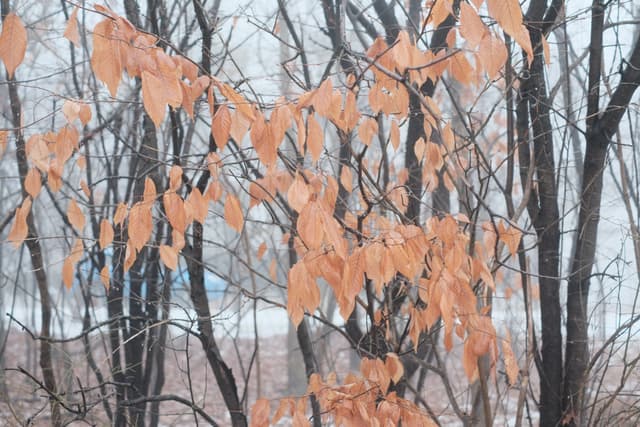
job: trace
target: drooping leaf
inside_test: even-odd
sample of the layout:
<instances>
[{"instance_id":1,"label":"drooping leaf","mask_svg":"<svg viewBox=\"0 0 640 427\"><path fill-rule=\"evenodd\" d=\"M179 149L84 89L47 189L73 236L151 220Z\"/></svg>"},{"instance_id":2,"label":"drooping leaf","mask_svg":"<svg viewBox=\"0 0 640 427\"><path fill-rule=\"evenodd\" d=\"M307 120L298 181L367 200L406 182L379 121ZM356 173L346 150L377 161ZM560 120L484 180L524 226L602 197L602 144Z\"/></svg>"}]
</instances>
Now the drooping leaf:
<instances>
[{"instance_id":1,"label":"drooping leaf","mask_svg":"<svg viewBox=\"0 0 640 427\"><path fill-rule=\"evenodd\" d=\"M307 119L307 124L308 128L307 133L307 137L306 141L309 152L313 161L316 162L318 161L321 155L323 146L323 134L322 129L320 125L313 115L309 115Z\"/></svg>"},{"instance_id":2,"label":"drooping leaf","mask_svg":"<svg viewBox=\"0 0 640 427\"><path fill-rule=\"evenodd\" d=\"M141 75L142 83L142 90L143 104L147 113L154 123L156 127L160 127L161 124L165 117L167 104L165 98L161 95L164 88L163 81L151 72L147 71L142 71Z\"/></svg>"},{"instance_id":3,"label":"drooping leaf","mask_svg":"<svg viewBox=\"0 0 640 427\"><path fill-rule=\"evenodd\" d=\"M128 228L129 241L134 251L140 251L150 239L153 229L153 220L150 207L142 202L139 202L133 205L129 213ZM135 253L131 255L135 258Z\"/></svg>"},{"instance_id":4,"label":"drooping leaf","mask_svg":"<svg viewBox=\"0 0 640 427\"><path fill-rule=\"evenodd\" d=\"M116 21L109 19L105 19L97 24L94 28L93 35L93 49L91 59L91 64L96 77L107 85L111 96L115 97L122 75L124 68L124 52L125 46L124 41L120 39L120 35L117 31L117 26Z\"/></svg>"},{"instance_id":5,"label":"drooping leaf","mask_svg":"<svg viewBox=\"0 0 640 427\"><path fill-rule=\"evenodd\" d=\"M251 427L268 427L269 423L270 405L268 399L261 398L256 401L253 405L251 409Z\"/></svg>"},{"instance_id":6,"label":"drooping leaf","mask_svg":"<svg viewBox=\"0 0 640 427\"><path fill-rule=\"evenodd\" d=\"M102 219L100 226L100 231L99 242L100 248L104 250L113 240L114 236L114 231L112 226L110 222L106 219Z\"/></svg>"},{"instance_id":7,"label":"drooping leaf","mask_svg":"<svg viewBox=\"0 0 640 427\"><path fill-rule=\"evenodd\" d=\"M242 231L244 224L244 216L242 212L240 204L237 198L233 194L228 194L225 201L224 210L224 217L228 225L239 233Z\"/></svg>"},{"instance_id":8,"label":"drooping leaf","mask_svg":"<svg viewBox=\"0 0 640 427\"><path fill-rule=\"evenodd\" d=\"M166 267L174 271L177 269L178 261L178 250L173 247L165 245L160 245L159 250L160 258Z\"/></svg>"},{"instance_id":9,"label":"drooping leaf","mask_svg":"<svg viewBox=\"0 0 640 427\"><path fill-rule=\"evenodd\" d=\"M472 49L479 45L484 36L489 32L485 24L483 23L478 14L471 5L465 2L460 2L460 24L459 29L462 36L466 39L469 46Z\"/></svg>"},{"instance_id":10,"label":"drooping leaf","mask_svg":"<svg viewBox=\"0 0 640 427\"><path fill-rule=\"evenodd\" d=\"M105 265L101 270L100 273L100 277L101 281L105 288L107 292L109 292L110 286L110 272L108 266Z\"/></svg>"},{"instance_id":11,"label":"drooping leaf","mask_svg":"<svg viewBox=\"0 0 640 427\"><path fill-rule=\"evenodd\" d=\"M289 188L287 195L287 199L290 205L295 211L299 213L307 202L309 201L310 193L306 183L300 174L296 174L293 184Z\"/></svg>"},{"instance_id":12,"label":"drooping leaf","mask_svg":"<svg viewBox=\"0 0 640 427\"><path fill-rule=\"evenodd\" d=\"M27 43L27 32L20 18L15 13L9 13L2 22L2 31L0 34L0 58L3 62L10 78L12 78L16 69L22 62L25 55Z\"/></svg>"},{"instance_id":13,"label":"drooping leaf","mask_svg":"<svg viewBox=\"0 0 640 427\"><path fill-rule=\"evenodd\" d=\"M41 179L41 175L37 168L30 168L30 169L26 176L24 181L25 189L30 196L35 199L40 192L42 186Z\"/></svg>"},{"instance_id":14,"label":"drooping leaf","mask_svg":"<svg viewBox=\"0 0 640 427\"><path fill-rule=\"evenodd\" d=\"M21 206L16 209L13 225L6 239L13 244L16 248L20 246L27 236L28 234L27 218L30 211L32 202L30 197L26 197Z\"/></svg>"},{"instance_id":15,"label":"drooping leaf","mask_svg":"<svg viewBox=\"0 0 640 427\"><path fill-rule=\"evenodd\" d=\"M113 221L115 225L122 225L123 222L127 215L127 211L128 207L126 203L122 202L120 203L119 203L117 207L113 217Z\"/></svg>"},{"instance_id":16,"label":"drooping leaf","mask_svg":"<svg viewBox=\"0 0 640 427\"><path fill-rule=\"evenodd\" d=\"M74 198L72 198L69 203L67 210L67 216L70 223L80 234L83 230L86 222L85 216Z\"/></svg>"},{"instance_id":17,"label":"drooping leaf","mask_svg":"<svg viewBox=\"0 0 640 427\"><path fill-rule=\"evenodd\" d=\"M75 7L73 11L68 20L67 25L64 31L63 36L73 43L75 47L80 48L80 33L79 35L77 16L79 8Z\"/></svg>"},{"instance_id":18,"label":"drooping leaf","mask_svg":"<svg viewBox=\"0 0 640 427\"><path fill-rule=\"evenodd\" d=\"M214 138L216 144L220 151L224 150L229 139L231 128L231 116L228 108L225 104L221 104L218 108L213 118L211 128L211 132Z\"/></svg>"}]
</instances>

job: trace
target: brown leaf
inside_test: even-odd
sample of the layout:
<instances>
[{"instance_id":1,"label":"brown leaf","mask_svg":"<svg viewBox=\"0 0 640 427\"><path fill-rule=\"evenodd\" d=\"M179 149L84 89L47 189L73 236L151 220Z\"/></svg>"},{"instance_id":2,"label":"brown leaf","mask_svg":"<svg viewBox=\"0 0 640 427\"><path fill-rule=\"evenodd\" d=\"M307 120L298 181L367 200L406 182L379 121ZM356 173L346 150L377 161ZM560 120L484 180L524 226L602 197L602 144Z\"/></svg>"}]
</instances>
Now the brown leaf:
<instances>
[{"instance_id":1,"label":"brown leaf","mask_svg":"<svg viewBox=\"0 0 640 427\"><path fill-rule=\"evenodd\" d=\"M16 69L22 62L25 55L27 43L27 32L20 18L13 13L9 13L5 18L2 25L2 31L0 34L0 58L3 61L9 77L12 78Z\"/></svg>"}]
</instances>

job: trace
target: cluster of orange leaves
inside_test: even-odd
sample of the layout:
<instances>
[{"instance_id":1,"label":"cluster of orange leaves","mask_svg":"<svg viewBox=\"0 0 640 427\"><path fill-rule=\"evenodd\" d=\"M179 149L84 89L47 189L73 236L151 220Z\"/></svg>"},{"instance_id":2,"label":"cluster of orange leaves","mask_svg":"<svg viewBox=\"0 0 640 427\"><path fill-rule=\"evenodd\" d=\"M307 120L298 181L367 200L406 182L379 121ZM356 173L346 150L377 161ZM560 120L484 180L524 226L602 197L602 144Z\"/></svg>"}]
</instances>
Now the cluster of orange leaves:
<instances>
[{"instance_id":1,"label":"cluster of orange leaves","mask_svg":"<svg viewBox=\"0 0 640 427\"><path fill-rule=\"evenodd\" d=\"M328 78L315 90L302 94L293 102L278 101L268 117L227 84L211 76L201 75L196 64L180 55L170 55L158 46L158 38L135 28L128 20L99 5L95 9L106 17L94 27L91 63L94 72L115 98L124 73L141 81L144 108L157 127L163 122L167 107L182 108L193 119L195 102L206 93L211 119L211 132L221 152L230 138L240 143L247 134L258 157L267 170L263 178L249 184L250 208L263 201L272 200L279 191L297 215L295 246L300 260L289 270L287 309L293 323L298 325L306 312L313 313L321 302L317 279L323 279L331 286L344 320L352 313L366 277L372 284L374 292L381 298L385 287L400 274L408 297L405 311L410 317L410 337L417 347L420 334L443 319L445 348L452 349L454 332L464 343L463 365L470 380L477 376L477 358L488 353L494 363L497 357L497 335L489 316L478 311L476 297L470 285L483 281L489 288L494 288L492 275L487 265L496 239L477 243L471 256L468 237L454 217L431 218L424 227L394 223L383 216L368 215L360 244L356 245L345 236L345 228L333 216L339 186L335 178L302 170L293 177L286 171L276 169L279 148L287 131L295 125L298 149L316 164L322 155L324 137L319 118L329 121L346 134L356 130L361 143L368 146L378 133L378 121L362 115L357 108L357 88L354 75L349 78L350 89L336 90ZM390 47L380 37L367 52L374 80L367 97L372 111L390 117L390 144L397 150L400 144L399 124L409 112L408 87L393 75L407 75L412 83L423 84L428 78L435 82L445 72L465 84L472 83L473 70L484 70L492 80L499 74L507 55L503 41L489 30L477 13L483 1L461 4L459 32L477 60L474 68L463 50L420 51L404 31ZM309 387L338 424L357 419L368 425L402 422L411 426L422 414L410 403L386 391L403 376L397 356L390 353L385 360L363 360L363 378L349 376L342 387L314 376ZM79 133L74 124L77 119L84 127L92 117L88 104L67 99L62 110L68 123L58 132L32 135L26 144L26 155L32 165L23 185L28 195L17 210L8 240L19 246L28 235L27 220L33 199L38 195L44 178L55 192L61 187L64 165L79 148ZM184 200L180 195L182 168L173 165L169 173L169 187L162 195L163 211L172 228L172 245L160 245L159 252L164 265L176 270L186 228L194 221L204 224L210 201L219 201L225 192L220 181L222 162L217 153L209 153L206 163L212 178L204 195L194 188ZM138 252L149 242L153 231L153 207L159 196L154 181L146 178L143 198L130 206L120 202L111 221L102 219L98 243L103 250L114 241L114 225L124 227L127 219L126 270L134 263ZM423 180L428 190L433 189L455 145L451 124L443 125L437 102L427 96L422 103L426 139L416 142L415 153L424 166ZM27 30L13 13L6 18L0 38L0 56L11 76L24 57ZM487 0L489 12L529 55L532 51L518 2ZM63 281L69 288L72 284L75 265L82 258L85 217L76 199L69 200L66 218L79 235L63 265ZM227 190L224 205L224 217L229 226L240 233L244 226L244 213L239 199ZM500 224L497 234L514 255L521 236L517 229ZM436 2L426 22L437 27L451 11L451 1ZM511 383L517 379L517 365L509 345L502 346ZM77 44L79 40L75 9L65 31L65 37ZM286 399L278 413L290 412L295 421L299 406ZM268 420L269 412L261 400L254 407L255 418ZM351 172L346 168L339 180L350 191ZM105 286L109 286L109 270L105 267L100 274ZM452 166L444 176L448 187L453 188L450 176L456 169ZM444 144L429 140L436 131ZM8 133L1 133L0 144L5 146ZM344 221L352 226L355 219L351 213ZM91 190L81 181L81 185L87 198ZM384 312L376 313L377 320L384 323ZM18 49L7 49L7 43L18 43Z\"/></svg>"},{"instance_id":2,"label":"cluster of orange leaves","mask_svg":"<svg viewBox=\"0 0 640 427\"><path fill-rule=\"evenodd\" d=\"M411 401L398 397L395 391L389 391L392 384L398 384L403 375L403 365L396 353L387 353L384 359L363 359L361 363L361 376L349 373L341 384L337 384L336 373L329 374L324 382L319 374L313 374L309 380L308 393L313 393L327 422L330 416L336 425L348 426L393 426L402 425L427 427L436 425L433 420ZM271 418L271 402L266 399L260 399L252 406L251 419L251 427L264 427L275 424L285 416L291 417L291 425L301 427L310 425L305 412L308 397L280 399L276 410Z\"/></svg>"}]
</instances>

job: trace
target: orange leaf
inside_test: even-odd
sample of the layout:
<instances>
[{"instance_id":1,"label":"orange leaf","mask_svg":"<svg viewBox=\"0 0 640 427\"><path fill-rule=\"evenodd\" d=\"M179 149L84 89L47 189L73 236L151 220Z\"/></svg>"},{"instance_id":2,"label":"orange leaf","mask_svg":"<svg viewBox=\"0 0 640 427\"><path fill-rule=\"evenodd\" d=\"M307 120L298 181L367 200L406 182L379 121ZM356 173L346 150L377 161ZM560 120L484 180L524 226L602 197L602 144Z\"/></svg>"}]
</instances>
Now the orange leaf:
<instances>
[{"instance_id":1,"label":"orange leaf","mask_svg":"<svg viewBox=\"0 0 640 427\"><path fill-rule=\"evenodd\" d=\"M145 183L143 195L143 202L146 204L152 204L155 200L157 193L155 184L151 178L147 176L145 179Z\"/></svg>"},{"instance_id":2,"label":"orange leaf","mask_svg":"<svg viewBox=\"0 0 640 427\"><path fill-rule=\"evenodd\" d=\"M376 120L372 118L363 119L358 128L358 135L360 139L365 145L369 146L374 135L378 134L378 124Z\"/></svg>"},{"instance_id":3,"label":"orange leaf","mask_svg":"<svg viewBox=\"0 0 640 427\"><path fill-rule=\"evenodd\" d=\"M71 224L80 234L83 230L85 225L85 217L83 213L77 203L75 199L71 199L68 206L67 212L67 216Z\"/></svg>"},{"instance_id":4,"label":"orange leaf","mask_svg":"<svg viewBox=\"0 0 640 427\"><path fill-rule=\"evenodd\" d=\"M186 213L184 202L178 194L171 190L165 192L163 198L164 209L171 226L180 233L184 233L184 232L188 225L187 220L187 211Z\"/></svg>"},{"instance_id":5,"label":"orange leaf","mask_svg":"<svg viewBox=\"0 0 640 427\"><path fill-rule=\"evenodd\" d=\"M340 182L345 189L348 193L351 193L353 189L353 178L351 170L349 166L347 165L343 165L342 170L340 176Z\"/></svg>"},{"instance_id":6,"label":"orange leaf","mask_svg":"<svg viewBox=\"0 0 640 427\"><path fill-rule=\"evenodd\" d=\"M101 269L100 274L100 279L106 290L108 293L110 286L110 274L109 269L106 265Z\"/></svg>"},{"instance_id":7,"label":"orange leaf","mask_svg":"<svg viewBox=\"0 0 640 427\"><path fill-rule=\"evenodd\" d=\"M310 193L306 183L300 174L296 174L293 184L289 188L287 195L287 199L290 205L295 211L299 213L309 200L310 196Z\"/></svg>"},{"instance_id":8,"label":"orange leaf","mask_svg":"<svg viewBox=\"0 0 640 427\"><path fill-rule=\"evenodd\" d=\"M487 0L487 5L489 13L498 23L504 30L508 34L518 43L527 54L530 65L533 59L533 51L528 30L526 28L523 23L523 17L521 7L518 0Z\"/></svg>"},{"instance_id":9,"label":"orange leaf","mask_svg":"<svg viewBox=\"0 0 640 427\"><path fill-rule=\"evenodd\" d=\"M499 72L503 68L508 56L508 52L504 43L502 40L488 33L481 42L479 50L479 58L482 66L490 79L494 79L498 77Z\"/></svg>"},{"instance_id":10,"label":"orange leaf","mask_svg":"<svg viewBox=\"0 0 640 427\"><path fill-rule=\"evenodd\" d=\"M241 209L240 204L237 198L231 194L228 194L225 201L224 212L224 216L226 221L228 225L239 233L242 231L244 223L244 217Z\"/></svg>"},{"instance_id":11,"label":"orange leaf","mask_svg":"<svg viewBox=\"0 0 640 427\"><path fill-rule=\"evenodd\" d=\"M88 104L82 103L80 106L79 117L83 125L86 125L90 120L92 116L91 108Z\"/></svg>"},{"instance_id":12,"label":"orange leaf","mask_svg":"<svg viewBox=\"0 0 640 427\"><path fill-rule=\"evenodd\" d=\"M312 114L307 119L308 134L307 135L307 147L311 155L313 161L316 162L318 161L322 152L323 145L323 141L322 128Z\"/></svg>"},{"instance_id":13,"label":"orange leaf","mask_svg":"<svg viewBox=\"0 0 640 427\"><path fill-rule=\"evenodd\" d=\"M65 260L63 264L62 274L63 282L67 290L71 289L73 282L73 278L75 271L75 267L77 263L81 258L84 250L82 240L76 239L73 247L70 253Z\"/></svg>"},{"instance_id":14,"label":"orange leaf","mask_svg":"<svg viewBox=\"0 0 640 427\"><path fill-rule=\"evenodd\" d=\"M266 399L262 398L257 400L254 404L251 409L251 420L250 427L269 427L270 402Z\"/></svg>"},{"instance_id":15,"label":"orange leaf","mask_svg":"<svg viewBox=\"0 0 640 427\"><path fill-rule=\"evenodd\" d=\"M93 50L91 58L91 64L96 77L107 85L111 95L115 97L122 76L122 72L124 68L124 44L116 30L118 25L111 19L105 19L97 24L94 28L93 35Z\"/></svg>"},{"instance_id":16,"label":"orange leaf","mask_svg":"<svg viewBox=\"0 0 640 427\"><path fill-rule=\"evenodd\" d=\"M170 170L169 175L170 182L169 185L169 189L175 191L181 186L183 172L182 168L178 165L173 165Z\"/></svg>"},{"instance_id":17,"label":"orange leaf","mask_svg":"<svg viewBox=\"0 0 640 427\"><path fill-rule=\"evenodd\" d=\"M70 125L75 119L79 117L79 115L81 104L75 101L69 100L65 100L62 109L63 114Z\"/></svg>"},{"instance_id":18,"label":"orange leaf","mask_svg":"<svg viewBox=\"0 0 640 427\"><path fill-rule=\"evenodd\" d=\"M36 134L31 136L28 140L25 146L26 155L41 172L47 173L49 168L49 155L50 155L47 143L41 135Z\"/></svg>"},{"instance_id":19,"label":"orange leaf","mask_svg":"<svg viewBox=\"0 0 640 427\"><path fill-rule=\"evenodd\" d=\"M259 247L256 256L258 260L261 260L265 253L267 249L267 246L265 242L262 242Z\"/></svg>"},{"instance_id":20,"label":"orange leaf","mask_svg":"<svg viewBox=\"0 0 640 427\"><path fill-rule=\"evenodd\" d=\"M229 139L232 121L229 110L226 104L222 104L217 110L213 118L211 128L211 132L214 138L216 144L220 151L223 151Z\"/></svg>"},{"instance_id":21,"label":"orange leaf","mask_svg":"<svg viewBox=\"0 0 640 427\"><path fill-rule=\"evenodd\" d=\"M467 41L471 49L476 48L488 31L487 28L480 18L478 14L471 5L465 2L460 2L460 25L459 27L460 33Z\"/></svg>"},{"instance_id":22,"label":"orange leaf","mask_svg":"<svg viewBox=\"0 0 640 427\"><path fill-rule=\"evenodd\" d=\"M114 231L112 226L110 222L106 219L102 219L100 225L100 229L99 244L101 249L103 249L107 246L113 241L114 235Z\"/></svg>"},{"instance_id":23,"label":"orange leaf","mask_svg":"<svg viewBox=\"0 0 640 427\"><path fill-rule=\"evenodd\" d=\"M6 149L9 132L10 131L5 130L0 130L0 157Z\"/></svg>"},{"instance_id":24,"label":"orange leaf","mask_svg":"<svg viewBox=\"0 0 640 427\"><path fill-rule=\"evenodd\" d=\"M27 32L20 18L13 13L9 13L5 18L3 22L2 31L0 34L0 58L3 61L9 77L12 78L16 69L22 62L25 55L27 43Z\"/></svg>"},{"instance_id":25,"label":"orange leaf","mask_svg":"<svg viewBox=\"0 0 640 427\"><path fill-rule=\"evenodd\" d=\"M30 196L35 199L41 190L41 175L37 168L31 168L27 174L25 178L24 183L25 189Z\"/></svg>"},{"instance_id":26,"label":"orange leaf","mask_svg":"<svg viewBox=\"0 0 640 427\"><path fill-rule=\"evenodd\" d=\"M193 214L193 218L201 224L205 224L204 223L208 214L208 200L202 194L199 189L194 187L190 193L185 203L188 204L192 210Z\"/></svg>"},{"instance_id":27,"label":"orange leaf","mask_svg":"<svg viewBox=\"0 0 640 427\"><path fill-rule=\"evenodd\" d=\"M505 339L502 342L502 349L505 367L506 372L508 381L511 386L515 385L518 379L519 369L518 364L513 351L511 344L511 337L509 331L507 330L505 335Z\"/></svg>"},{"instance_id":28,"label":"orange leaf","mask_svg":"<svg viewBox=\"0 0 640 427\"><path fill-rule=\"evenodd\" d=\"M178 261L178 250L173 247L165 245L160 245L159 251L160 257L165 266L174 271L177 269Z\"/></svg>"},{"instance_id":29,"label":"orange leaf","mask_svg":"<svg viewBox=\"0 0 640 427\"><path fill-rule=\"evenodd\" d=\"M7 238L7 240L13 243L14 247L19 247L28 235L27 218L31 208L31 198L27 197L23 202L21 206L16 209L14 222Z\"/></svg>"},{"instance_id":30,"label":"orange leaf","mask_svg":"<svg viewBox=\"0 0 640 427\"><path fill-rule=\"evenodd\" d=\"M316 112L323 117L327 117L331 109L332 105L332 98L333 88L332 83L330 79L325 79L315 92L312 99L313 105Z\"/></svg>"},{"instance_id":31,"label":"orange leaf","mask_svg":"<svg viewBox=\"0 0 640 427\"><path fill-rule=\"evenodd\" d=\"M148 206L145 205L141 202L134 204L129 213L128 230L129 239L132 246L132 250L140 251L150 238L152 233L153 225L153 221L151 211ZM135 252L134 254L130 254L135 260ZM134 264L132 260L130 264Z\"/></svg>"},{"instance_id":32,"label":"orange leaf","mask_svg":"<svg viewBox=\"0 0 640 427\"><path fill-rule=\"evenodd\" d=\"M119 203L114 214L113 219L114 224L118 225L122 225L123 222L127 215L127 209L128 207L126 203L122 202L120 203Z\"/></svg>"},{"instance_id":33,"label":"orange leaf","mask_svg":"<svg viewBox=\"0 0 640 427\"><path fill-rule=\"evenodd\" d=\"M73 43L76 47L80 47L80 37L78 29L77 15L79 10L76 6L73 11L68 20L67 25L63 34L63 36Z\"/></svg>"},{"instance_id":34,"label":"orange leaf","mask_svg":"<svg viewBox=\"0 0 640 427\"><path fill-rule=\"evenodd\" d=\"M167 103L164 96L162 95L164 88L164 84L162 80L151 73L147 71L142 71L141 75L142 81L142 88L143 104L147 113L154 123L156 127L160 126L165 116Z\"/></svg>"}]
</instances>

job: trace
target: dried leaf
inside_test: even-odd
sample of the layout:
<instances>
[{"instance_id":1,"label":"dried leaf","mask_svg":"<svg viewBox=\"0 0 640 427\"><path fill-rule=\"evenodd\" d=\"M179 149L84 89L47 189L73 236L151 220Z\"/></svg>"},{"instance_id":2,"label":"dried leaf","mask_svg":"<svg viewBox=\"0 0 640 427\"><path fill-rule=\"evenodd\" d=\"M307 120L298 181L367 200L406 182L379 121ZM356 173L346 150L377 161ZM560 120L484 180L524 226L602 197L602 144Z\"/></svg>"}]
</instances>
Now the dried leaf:
<instances>
[{"instance_id":1,"label":"dried leaf","mask_svg":"<svg viewBox=\"0 0 640 427\"><path fill-rule=\"evenodd\" d=\"M228 108L225 104L221 104L218 108L212 121L211 132L214 138L216 144L220 151L224 150L229 139L231 128L231 116Z\"/></svg>"},{"instance_id":2,"label":"dried leaf","mask_svg":"<svg viewBox=\"0 0 640 427\"><path fill-rule=\"evenodd\" d=\"M27 197L23 202L21 206L16 209L14 221L11 229L6 239L13 244L17 249L22 243L28 235L27 217L28 217L30 211L32 202L30 197Z\"/></svg>"},{"instance_id":3,"label":"dried leaf","mask_svg":"<svg viewBox=\"0 0 640 427\"><path fill-rule=\"evenodd\" d=\"M125 45L123 40L120 40L120 36L116 31L117 25L113 19L105 19L97 24L94 28L93 35L93 50L91 58L91 64L95 74L98 79L106 84L110 92L111 96L115 97L122 76L122 72L124 68L124 51Z\"/></svg>"},{"instance_id":4,"label":"dried leaf","mask_svg":"<svg viewBox=\"0 0 640 427\"><path fill-rule=\"evenodd\" d=\"M269 427L270 402L266 399L262 398L257 400L254 404L251 409L251 420L250 427Z\"/></svg>"},{"instance_id":5,"label":"dried leaf","mask_svg":"<svg viewBox=\"0 0 640 427\"><path fill-rule=\"evenodd\" d=\"M86 222L85 217L83 213L77 203L75 199L72 198L69 203L67 211L67 216L70 223L79 233L82 233Z\"/></svg>"},{"instance_id":6,"label":"dried leaf","mask_svg":"<svg viewBox=\"0 0 640 427\"><path fill-rule=\"evenodd\" d=\"M244 223L244 217L238 200L233 194L228 194L225 201L224 212L224 217L228 225L239 233L242 231Z\"/></svg>"},{"instance_id":7,"label":"dried leaf","mask_svg":"<svg viewBox=\"0 0 640 427\"><path fill-rule=\"evenodd\" d=\"M42 186L41 179L41 175L37 168L30 168L30 169L25 178L24 183L25 189L30 196L35 199L40 192Z\"/></svg>"},{"instance_id":8,"label":"dried leaf","mask_svg":"<svg viewBox=\"0 0 640 427\"><path fill-rule=\"evenodd\" d=\"M15 13L9 13L2 22L2 31L0 34L0 59L3 61L9 77L12 78L16 69L22 62L25 55L27 43L27 32L20 18Z\"/></svg>"},{"instance_id":9,"label":"dried leaf","mask_svg":"<svg viewBox=\"0 0 640 427\"><path fill-rule=\"evenodd\" d=\"M169 246L165 245L160 245L159 250L160 258L166 267L174 271L177 269L178 261L178 250L174 247Z\"/></svg>"},{"instance_id":10,"label":"dried leaf","mask_svg":"<svg viewBox=\"0 0 640 427\"><path fill-rule=\"evenodd\" d=\"M106 290L108 292L110 288L110 273L109 269L106 265L101 269L100 274L100 279Z\"/></svg>"},{"instance_id":11,"label":"dried leaf","mask_svg":"<svg viewBox=\"0 0 640 427\"><path fill-rule=\"evenodd\" d=\"M509 331L507 330L505 335L505 339L502 342L502 349L505 367L506 372L509 385L514 386L517 382L519 373L519 369L518 364L513 351L511 344L511 337Z\"/></svg>"},{"instance_id":12,"label":"dried leaf","mask_svg":"<svg viewBox=\"0 0 640 427\"><path fill-rule=\"evenodd\" d=\"M313 115L309 115L307 119L307 125L308 129L307 136L307 147L313 161L316 162L318 161L322 152L323 144L323 134L322 129L320 125Z\"/></svg>"},{"instance_id":13,"label":"dried leaf","mask_svg":"<svg viewBox=\"0 0 640 427\"><path fill-rule=\"evenodd\" d=\"M256 258L260 261L264 255L267 249L267 246L265 242L262 242L259 247L257 253Z\"/></svg>"},{"instance_id":14,"label":"dried leaf","mask_svg":"<svg viewBox=\"0 0 640 427\"><path fill-rule=\"evenodd\" d=\"M79 8L75 7L73 11L68 20L67 25L63 34L63 36L73 43L75 47L80 48L80 33L79 35L77 16Z\"/></svg>"},{"instance_id":15,"label":"dried leaf","mask_svg":"<svg viewBox=\"0 0 640 427\"><path fill-rule=\"evenodd\" d=\"M112 226L110 222L106 219L102 219L100 226L100 231L99 242L100 248L104 250L109 244L111 244L114 238L114 231Z\"/></svg>"}]
</instances>

